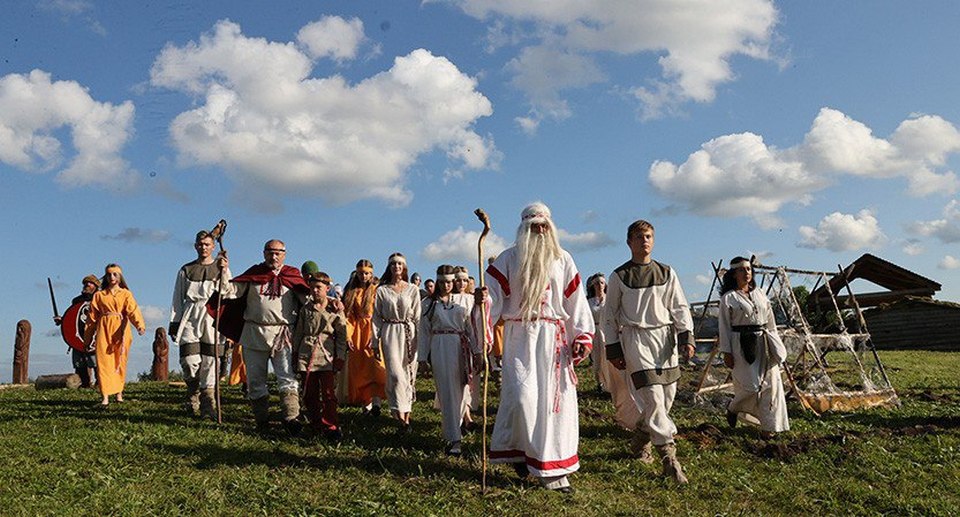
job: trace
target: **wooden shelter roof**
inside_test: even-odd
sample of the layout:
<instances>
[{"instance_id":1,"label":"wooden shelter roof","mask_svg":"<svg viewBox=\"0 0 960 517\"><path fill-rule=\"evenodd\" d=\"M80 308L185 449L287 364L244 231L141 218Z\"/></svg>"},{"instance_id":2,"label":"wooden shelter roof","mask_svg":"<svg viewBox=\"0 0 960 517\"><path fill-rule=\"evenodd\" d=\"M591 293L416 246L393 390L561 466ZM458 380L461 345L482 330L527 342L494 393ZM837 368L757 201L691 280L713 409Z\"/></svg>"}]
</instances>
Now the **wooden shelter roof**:
<instances>
[{"instance_id":1,"label":"wooden shelter roof","mask_svg":"<svg viewBox=\"0 0 960 517\"><path fill-rule=\"evenodd\" d=\"M932 297L934 293L941 289L941 284L869 253L862 256L843 269L843 276L836 274L829 280L829 286L841 304L846 304L846 292L844 282L844 275L848 283L856 279L864 279L887 289L889 291L856 294L857 301L863 307L870 307L885 303L889 303L906 296ZM829 294L825 286L821 286L810 294L808 304L829 302Z\"/></svg>"}]
</instances>

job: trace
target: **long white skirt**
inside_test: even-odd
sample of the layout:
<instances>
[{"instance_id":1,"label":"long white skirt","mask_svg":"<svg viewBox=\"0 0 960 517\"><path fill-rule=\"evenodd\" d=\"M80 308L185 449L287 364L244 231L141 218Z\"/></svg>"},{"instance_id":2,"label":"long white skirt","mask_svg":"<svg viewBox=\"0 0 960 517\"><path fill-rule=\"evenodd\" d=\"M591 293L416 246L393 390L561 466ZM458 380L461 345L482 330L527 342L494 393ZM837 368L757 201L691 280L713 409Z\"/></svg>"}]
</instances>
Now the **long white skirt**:
<instances>
[{"instance_id":1,"label":"long white skirt","mask_svg":"<svg viewBox=\"0 0 960 517\"><path fill-rule=\"evenodd\" d=\"M569 359L569 349L564 350L558 384L556 364L556 326L552 323L539 320L526 323L507 321L504 330L504 349L500 403L492 436L490 457L492 462L499 463L525 462L531 474L537 477L564 476L579 469L578 449L579 429L576 387L571 375L572 369Z\"/></svg>"},{"instance_id":2,"label":"long white skirt","mask_svg":"<svg viewBox=\"0 0 960 517\"><path fill-rule=\"evenodd\" d=\"M415 397L415 382L417 370L417 356L416 351L408 361L403 324L388 324L383 327L381 337L382 350L386 372L386 392L389 409L403 413L410 413Z\"/></svg>"}]
</instances>

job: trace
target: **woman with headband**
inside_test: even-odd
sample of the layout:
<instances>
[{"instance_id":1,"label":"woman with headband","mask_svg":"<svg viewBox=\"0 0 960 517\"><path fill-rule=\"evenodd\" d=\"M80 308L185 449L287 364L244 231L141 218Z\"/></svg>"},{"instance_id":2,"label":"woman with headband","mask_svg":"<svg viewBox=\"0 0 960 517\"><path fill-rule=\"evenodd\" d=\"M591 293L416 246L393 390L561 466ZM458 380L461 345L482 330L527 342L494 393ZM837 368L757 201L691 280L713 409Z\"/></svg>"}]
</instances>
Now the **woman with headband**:
<instances>
[{"instance_id":1,"label":"woman with headband","mask_svg":"<svg viewBox=\"0 0 960 517\"><path fill-rule=\"evenodd\" d=\"M379 417L381 401L385 396L386 375L384 365L380 357L378 343L373 338L373 329L372 316L378 280L374 277L372 263L368 260L362 259L357 262L356 269L346 287L343 298L347 320L347 330L349 351L347 365L348 403L363 406L364 412Z\"/></svg>"},{"instance_id":2,"label":"woman with headband","mask_svg":"<svg viewBox=\"0 0 960 517\"><path fill-rule=\"evenodd\" d=\"M738 418L759 426L764 437L769 437L778 432L789 430L789 422L782 379L779 365L786 359L786 350L778 334L771 304L763 290L756 288L750 261L743 257L736 257L730 261L730 267L723 277L719 307L719 344L726 365L733 369L734 397L728 406L727 420L731 427L735 426Z\"/></svg>"},{"instance_id":3,"label":"woman with headband","mask_svg":"<svg viewBox=\"0 0 960 517\"><path fill-rule=\"evenodd\" d=\"M472 418L471 411L479 411L482 394L480 390L480 376L472 376L462 398L462 417L461 430L464 434L474 431L477 427ZM454 266L453 294L454 300L465 308L468 313L472 312L474 305L473 288L470 287L470 276L467 266Z\"/></svg>"},{"instance_id":4,"label":"woman with headband","mask_svg":"<svg viewBox=\"0 0 960 517\"><path fill-rule=\"evenodd\" d=\"M455 274L453 265L441 265L437 270L434 295L422 301L422 315L418 331L418 353L420 361L431 363L440 408L443 435L448 444L446 454L453 456L460 456L462 439L461 420L465 388L474 373L472 357L480 352L472 331L471 312L458 302L452 292Z\"/></svg>"},{"instance_id":5,"label":"woman with headband","mask_svg":"<svg viewBox=\"0 0 960 517\"><path fill-rule=\"evenodd\" d=\"M380 339L384 361L387 372L386 384L387 400L394 417L400 421L399 435L410 434L410 414L415 396L415 382L417 366L417 354L416 329L420 319L421 305L419 289L408 281L408 271L405 257L398 252L389 256L387 269L382 277L381 285L377 288L373 314L374 340Z\"/></svg>"},{"instance_id":6,"label":"woman with headband","mask_svg":"<svg viewBox=\"0 0 960 517\"><path fill-rule=\"evenodd\" d=\"M95 340L97 363L97 375L102 396L101 408L109 405L109 396L116 395L117 402L123 402L123 394L128 356L132 338L128 325L133 324L141 336L145 333L145 324L136 300L128 289L119 264L109 264L105 269L101 290L95 293L90 304L84 339L88 347Z\"/></svg>"}]
</instances>

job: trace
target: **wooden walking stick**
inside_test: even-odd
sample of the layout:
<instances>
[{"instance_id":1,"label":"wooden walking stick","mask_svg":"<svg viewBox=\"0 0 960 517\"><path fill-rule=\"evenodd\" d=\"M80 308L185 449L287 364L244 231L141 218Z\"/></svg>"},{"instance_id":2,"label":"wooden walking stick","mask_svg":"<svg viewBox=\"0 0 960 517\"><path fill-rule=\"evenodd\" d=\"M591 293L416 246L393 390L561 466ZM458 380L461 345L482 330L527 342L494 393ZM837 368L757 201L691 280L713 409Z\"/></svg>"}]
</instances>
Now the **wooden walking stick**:
<instances>
[{"instance_id":1,"label":"wooden walking stick","mask_svg":"<svg viewBox=\"0 0 960 517\"><path fill-rule=\"evenodd\" d=\"M488 464L487 439L488 416L487 411L489 376L489 368L487 338L487 317L486 304L481 302L480 307L481 315L481 329L482 351L484 370L483 381L482 422L482 492L486 493L487 487L486 480ZM484 260L483 243L490 230L490 223L488 215L479 207L474 213L483 224L484 228L478 240L478 274L479 288L482 292L485 287L483 262Z\"/></svg>"},{"instance_id":2,"label":"wooden walking stick","mask_svg":"<svg viewBox=\"0 0 960 517\"><path fill-rule=\"evenodd\" d=\"M215 385L215 401L217 412L217 423L222 425L221 393L220 382L220 337L219 328L221 312L222 292L223 285L222 278L222 270L218 268L217 293L217 299L215 316L214 335L214 363ZM226 257L226 251L223 246L223 235L225 234L227 223L224 219L221 219L210 233L219 246L221 253Z\"/></svg>"}]
</instances>

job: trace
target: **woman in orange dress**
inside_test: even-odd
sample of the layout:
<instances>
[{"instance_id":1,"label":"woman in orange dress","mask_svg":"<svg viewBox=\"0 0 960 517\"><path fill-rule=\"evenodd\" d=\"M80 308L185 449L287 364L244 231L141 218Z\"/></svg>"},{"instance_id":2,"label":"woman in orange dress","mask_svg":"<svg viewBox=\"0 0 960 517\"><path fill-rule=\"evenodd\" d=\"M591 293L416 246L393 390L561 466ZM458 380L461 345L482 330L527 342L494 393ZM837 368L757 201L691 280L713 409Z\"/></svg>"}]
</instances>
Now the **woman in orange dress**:
<instances>
[{"instance_id":1,"label":"woman in orange dress","mask_svg":"<svg viewBox=\"0 0 960 517\"><path fill-rule=\"evenodd\" d=\"M145 333L145 324L136 300L128 289L119 264L109 264L105 269L101 290L95 293L90 305L85 333L85 342L87 346L95 340L98 384L102 395L102 406L109 405L109 395L116 395L117 402L122 402L128 356L132 338L129 325L133 324L141 336Z\"/></svg>"},{"instance_id":2,"label":"woman in orange dress","mask_svg":"<svg viewBox=\"0 0 960 517\"><path fill-rule=\"evenodd\" d=\"M356 269L345 289L344 298L344 307L347 318L347 331L349 351L347 365L348 403L363 406L364 412L379 416L381 401L385 396L386 370L379 349L379 343L373 337L373 309L378 282L373 275L373 267L370 261L363 259L357 263Z\"/></svg>"}]
</instances>

